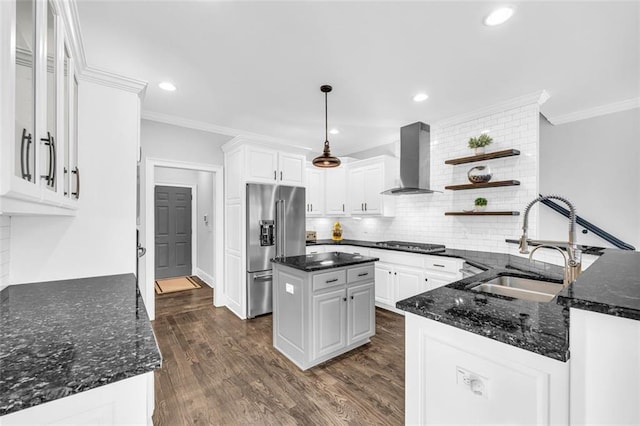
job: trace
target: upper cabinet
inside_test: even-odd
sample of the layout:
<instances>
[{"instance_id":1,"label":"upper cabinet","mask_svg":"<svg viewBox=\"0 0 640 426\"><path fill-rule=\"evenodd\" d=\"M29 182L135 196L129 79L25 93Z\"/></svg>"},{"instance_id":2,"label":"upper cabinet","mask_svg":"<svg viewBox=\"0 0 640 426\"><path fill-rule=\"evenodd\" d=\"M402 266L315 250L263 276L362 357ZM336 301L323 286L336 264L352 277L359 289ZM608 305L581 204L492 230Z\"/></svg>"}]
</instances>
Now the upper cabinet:
<instances>
[{"instance_id":1,"label":"upper cabinet","mask_svg":"<svg viewBox=\"0 0 640 426\"><path fill-rule=\"evenodd\" d=\"M321 216L325 213L324 205L325 203L324 191L325 185L325 175L323 170L313 166L308 166L306 169L306 217Z\"/></svg>"},{"instance_id":2,"label":"upper cabinet","mask_svg":"<svg viewBox=\"0 0 640 426\"><path fill-rule=\"evenodd\" d=\"M0 41L2 45L0 63L2 74L0 107L1 115L0 161L2 165L2 181L0 185L0 211L4 214L73 214L79 194L79 173L77 161L77 111L78 75L75 62L69 47L69 33L57 8L58 3L40 0L0 1Z\"/></svg>"},{"instance_id":3,"label":"upper cabinet","mask_svg":"<svg viewBox=\"0 0 640 426\"><path fill-rule=\"evenodd\" d=\"M325 169L324 171L325 183L324 188L325 204L324 202L326 216L343 216L347 215L347 170L345 165L338 166L340 167Z\"/></svg>"},{"instance_id":4,"label":"upper cabinet","mask_svg":"<svg viewBox=\"0 0 640 426\"><path fill-rule=\"evenodd\" d=\"M298 186L304 186L305 157L301 155L285 153L260 147L254 147L252 146L247 148L246 163L246 180L259 183L272 183L281 185Z\"/></svg>"},{"instance_id":5,"label":"upper cabinet","mask_svg":"<svg viewBox=\"0 0 640 426\"><path fill-rule=\"evenodd\" d=\"M389 188L393 187L395 182L398 177L398 164L397 159L387 156L380 156L369 159L360 161L349 165L348 173L349 191L349 212L353 215L370 215L395 216L395 200L393 196L384 196L380 193Z\"/></svg>"}]
</instances>

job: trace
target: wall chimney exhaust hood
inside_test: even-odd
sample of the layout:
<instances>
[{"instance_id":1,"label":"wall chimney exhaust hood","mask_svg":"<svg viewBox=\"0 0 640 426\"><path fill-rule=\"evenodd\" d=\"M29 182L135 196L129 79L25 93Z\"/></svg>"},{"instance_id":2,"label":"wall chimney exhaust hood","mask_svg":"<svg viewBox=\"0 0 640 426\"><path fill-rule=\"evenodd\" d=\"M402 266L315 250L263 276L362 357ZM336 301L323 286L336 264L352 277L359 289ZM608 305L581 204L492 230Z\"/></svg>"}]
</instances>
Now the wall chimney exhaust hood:
<instances>
[{"instance_id":1,"label":"wall chimney exhaust hood","mask_svg":"<svg viewBox=\"0 0 640 426\"><path fill-rule=\"evenodd\" d=\"M401 127L400 144L400 187L393 188L382 192L383 195L396 195L425 194L437 192L442 192L429 189L430 171L430 126L422 122L418 122Z\"/></svg>"}]
</instances>

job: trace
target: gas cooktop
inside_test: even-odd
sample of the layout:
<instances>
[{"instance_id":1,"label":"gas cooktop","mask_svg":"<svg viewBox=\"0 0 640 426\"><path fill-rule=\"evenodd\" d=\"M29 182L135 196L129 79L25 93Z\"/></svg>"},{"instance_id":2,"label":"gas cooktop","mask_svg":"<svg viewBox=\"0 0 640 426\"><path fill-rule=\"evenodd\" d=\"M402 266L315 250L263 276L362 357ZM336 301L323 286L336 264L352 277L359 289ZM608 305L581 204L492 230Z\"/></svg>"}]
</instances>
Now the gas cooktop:
<instances>
[{"instance_id":1,"label":"gas cooktop","mask_svg":"<svg viewBox=\"0 0 640 426\"><path fill-rule=\"evenodd\" d=\"M380 247L388 248L392 248L425 253L432 253L441 252L445 250L445 246L440 244L420 243L397 241L385 241L381 242L377 242L376 245Z\"/></svg>"}]
</instances>

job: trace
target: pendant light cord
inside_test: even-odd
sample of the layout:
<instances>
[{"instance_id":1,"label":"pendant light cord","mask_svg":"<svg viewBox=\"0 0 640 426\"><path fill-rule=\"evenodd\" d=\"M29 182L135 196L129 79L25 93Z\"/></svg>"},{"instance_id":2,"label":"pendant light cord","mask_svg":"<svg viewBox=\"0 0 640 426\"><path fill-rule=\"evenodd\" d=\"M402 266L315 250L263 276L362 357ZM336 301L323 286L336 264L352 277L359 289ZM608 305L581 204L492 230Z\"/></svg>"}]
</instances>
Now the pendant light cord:
<instances>
[{"instance_id":1,"label":"pendant light cord","mask_svg":"<svg viewBox=\"0 0 640 426\"><path fill-rule=\"evenodd\" d=\"M327 103L327 97L328 93L326 91L325 93L325 142L328 142L328 115L327 110L328 112Z\"/></svg>"}]
</instances>

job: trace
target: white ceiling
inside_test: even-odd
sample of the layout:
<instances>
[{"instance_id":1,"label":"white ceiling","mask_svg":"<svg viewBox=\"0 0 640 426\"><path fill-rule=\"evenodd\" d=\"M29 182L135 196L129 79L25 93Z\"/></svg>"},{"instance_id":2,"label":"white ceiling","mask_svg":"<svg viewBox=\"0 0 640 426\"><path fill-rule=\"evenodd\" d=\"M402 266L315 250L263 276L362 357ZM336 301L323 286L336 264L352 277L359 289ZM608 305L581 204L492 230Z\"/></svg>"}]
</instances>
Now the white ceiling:
<instances>
[{"instance_id":1,"label":"white ceiling","mask_svg":"<svg viewBox=\"0 0 640 426\"><path fill-rule=\"evenodd\" d=\"M142 111L159 113L269 136L321 150L324 139L324 103L319 87L327 82L335 88L329 95L329 126L340 129L340 135L329 135L333 152L342 155L399 139L399 126L420 120L429 123L546 88L551 97L542 110L550 118L640 96L640 2L514 2L517 11L512 19L500 27L485 27L481 19L500 3L479 1L407 2L321 2L111 1L77 0L87 64L150 82ZM167 79L178 87L177 92L163 92L156 84ZM423 103L414 103L412 96L423 90L431 97Z\"/></svg>"}]
</instances>

